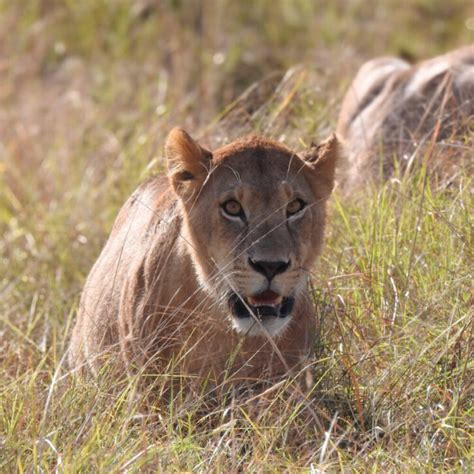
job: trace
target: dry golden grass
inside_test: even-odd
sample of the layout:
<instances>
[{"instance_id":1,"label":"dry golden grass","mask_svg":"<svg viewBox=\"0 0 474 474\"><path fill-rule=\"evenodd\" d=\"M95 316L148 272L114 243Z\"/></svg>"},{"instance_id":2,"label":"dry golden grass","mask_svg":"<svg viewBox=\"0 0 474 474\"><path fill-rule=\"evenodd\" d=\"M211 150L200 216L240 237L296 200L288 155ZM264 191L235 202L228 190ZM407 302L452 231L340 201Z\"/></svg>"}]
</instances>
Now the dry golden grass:
<instances>
[{"instance_id":1,"label":"dry golden grass","mask_svg":"<svg viewBox=\"0 0 474 474\"><path fill-rule=\"evenodd\" d=\"M308 389L302 392L288 379L263 394L225 394L213 401L200 394L176 393L167 404L155 399L170 374L157 378L152 404L133 378L120 388L104 372L98 380L77 380L64 365L64 356L83 281L106 237L119 206L143 177L163 169L162 148L165 136L174 124L187 127L211 146L251 130L276 137L295 147L321 137L333 129L341 96L360 63L371 56L390 53L420 58L472 41L473 8L469 1L310 2L305 0L237 2L228 1L25 0L21 2L0 1L0 465L1 471L277 471L288 470L379 472L461 471L472 469L473 400L472 291L472 172L460 167L451 183L435 183L422 163L430 157L420 156L420 164L410 176L398 177L350 202L336 193L332 201L326 250L314 271L314 297L322 329L314 360L307 371Z\"/></svg>"}]
</instances>

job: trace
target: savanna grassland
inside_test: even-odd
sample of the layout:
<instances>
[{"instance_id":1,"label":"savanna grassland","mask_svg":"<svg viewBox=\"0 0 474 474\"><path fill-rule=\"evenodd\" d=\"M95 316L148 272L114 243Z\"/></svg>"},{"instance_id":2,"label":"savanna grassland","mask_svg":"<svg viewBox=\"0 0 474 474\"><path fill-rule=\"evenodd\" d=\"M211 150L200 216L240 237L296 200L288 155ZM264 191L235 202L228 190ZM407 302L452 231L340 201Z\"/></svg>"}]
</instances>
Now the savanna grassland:
<instances>
[{"instance_id":1,"label":"savanna grassland","mask_svg":"<svg viewBox=\"0 0 474 474\"><path fill-rule=\"evenodd\" d=\"M314 298L321 330L313 361L306 374L307 391L295 390L291 380L284 380L262 399L230 397L205 410L202 398L178 395L169 403L147 402L132 378L126 386L116 387L111 379L80 380L68 370L64 357L82 285L105 240L121 203L144 177L164 171L163 146L167 132L179 124L210 147L251 131L263 133L300 149L334 129L341 97L361 62L374 56L392 54L415 60L437 54L474 40L474 7L471 1L411 0L363 1L259 0L147 1L119 0L0 0L0 472L19 472L231 471L472 472L474 386L473 315L473 181L468 159L448 180L434 177L423 155L411 173L365 189L356 196L344 196L338 189L331 200L325 250L313 273ZM472 136L459 138L458 147L472 153Z\"/></svg>"}]
</instances>

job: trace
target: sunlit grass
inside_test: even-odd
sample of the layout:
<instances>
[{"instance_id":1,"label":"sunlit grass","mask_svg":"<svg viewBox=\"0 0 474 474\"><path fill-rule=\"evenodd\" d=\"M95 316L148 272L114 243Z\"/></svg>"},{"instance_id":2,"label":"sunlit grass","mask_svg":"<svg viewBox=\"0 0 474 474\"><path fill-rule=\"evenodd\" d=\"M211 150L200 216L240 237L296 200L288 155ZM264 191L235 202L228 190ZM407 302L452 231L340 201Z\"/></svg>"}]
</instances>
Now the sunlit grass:
<instances>
[{"instance_id":1,"label":"sunlit grass","mask_svg":"<svg viewBox=\"0 0 474 474\"><path fill-rule=\"evenodd\" d=\"M167 131L179 123L212 143L256 129L299 148L326 135L333 127L342 90L362 58L391 51L427 55L469 40L469 32L461 27L469 5L455 1L439 10L421 1L408 1L404 11L394 2L379 2L376 8L362 2L334 2L330 6L307 2L256 2L253 11L225 1L204 7L206 34L198 35L198 2L186 9L183 2L162 2L157 11L138 11L131 2L44 1L19 4L0 1L0 51L9 61L0 63L0 236L0 470L5 471L173 471L278 471L304 468L366 471L468 470L472 446L472 265L472 169L461 169L452 184L436 183L431 170L418 165L410 176L398 176L381 186L368 185L360 195L347 197L337 190L330 204L327 243L322 257L314 269L314 296L321 332L303 390L288 379L262 395L223 394L211 404L203 389L158 400L172 371L159 377L153 390L141 390L135 377L119 387L106 371L96 380L82 380L67 371L64 358L82 284L108 233L118 208L142 178L163 170L162 147ZM222 113L248 85L277 69L282 71L300 61L307 62L281 83L277 91L236 102L226 114ZM442 24L422 36L423 21L439 21L436 11L443 11ZM361 50L339 61L349 44ZM216 65L213 58L218 51L224 53L224 64ZM361 23L372 33L361 37Z\"/></svg>"},{"instance_id":2,"label":"sunlit grass","mask_svg":"<svg viewBox=\"0 0 474 474\"><path fill-rule=\"evenodd\" d=\"M118 390L107 376L99 381L81 381L68 374L62 360L77 294L68 299L68 285L57 275L58 267L55 261L29 267L28 275L23 274L18 261L4 262L4 275L22 275L8 287L2 287L2 321L3 325L1 415L3 451L2 466L37 466L49 470L61 462L65 469L118 469L122 466L209 470L218 462L222 469L274 467L280 469L311 464L337 468L338 464L359 469L459 467L469 459L469 411L473 409L470 391L472 310L470 306L471 264L469 234L470 218L466 210L473 204L468 177L448 192L432 192L422 169L419 174L369 191L357 204L348 205L337 195L332 203L329 235L325 254L315 270L316 302L322 326L308 394L302 399L288 382L254 402L223 400L208 413L203 413L203 401L179 396L170 405L159 401L149 405L131 381L128 389ZM324 434L334 416L335 424L323 456ZM74 248L66 247L64 266L74 257Z\"/></svg>"}]
</instances>

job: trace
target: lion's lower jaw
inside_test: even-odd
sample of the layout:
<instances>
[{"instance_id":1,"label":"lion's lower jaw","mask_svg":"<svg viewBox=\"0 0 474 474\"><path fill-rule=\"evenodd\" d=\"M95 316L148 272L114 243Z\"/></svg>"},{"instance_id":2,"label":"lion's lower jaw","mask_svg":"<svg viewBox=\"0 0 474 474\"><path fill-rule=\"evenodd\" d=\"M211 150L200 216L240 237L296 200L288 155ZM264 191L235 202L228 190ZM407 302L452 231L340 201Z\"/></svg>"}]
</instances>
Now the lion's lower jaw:
<instances>
[{"instance_id":1,"label":"lion's lower jaw","mask_svg":"<svg viewBox=\"0 0 474 474\"><path fill-rule=\"evenodd\" d=\"M270 336L274 338L282 336L285 331L289 326L292 319L291 315L284 318L273 317L264 321L260 321L254 317L244 318L238 318L231 316L233 329L240 335L250 337L266 337Z\"/></svg>"}]
</instances>

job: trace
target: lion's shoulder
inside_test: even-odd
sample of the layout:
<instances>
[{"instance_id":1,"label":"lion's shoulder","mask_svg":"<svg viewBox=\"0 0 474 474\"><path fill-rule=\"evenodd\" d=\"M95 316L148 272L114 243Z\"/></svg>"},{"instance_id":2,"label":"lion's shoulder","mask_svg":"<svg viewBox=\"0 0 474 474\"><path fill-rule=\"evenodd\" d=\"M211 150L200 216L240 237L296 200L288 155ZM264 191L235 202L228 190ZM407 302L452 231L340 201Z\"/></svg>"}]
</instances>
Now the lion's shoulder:
<instances>
[{"instance_id":1,"label":"lion's shoulder","mask_svg":"<svg viewBox=\"0 0 474 474\"><path fill-rule=\"evenodd\" d=\"M113 225L111 236L121 231L127 223L133 225L133 221L145 223L152 225L165 213L169 214L169 211L176 214L176 199L172 191L166 176L153 176L141 183L132 193L120 210Z\"/></svg>"}]
</instances>

